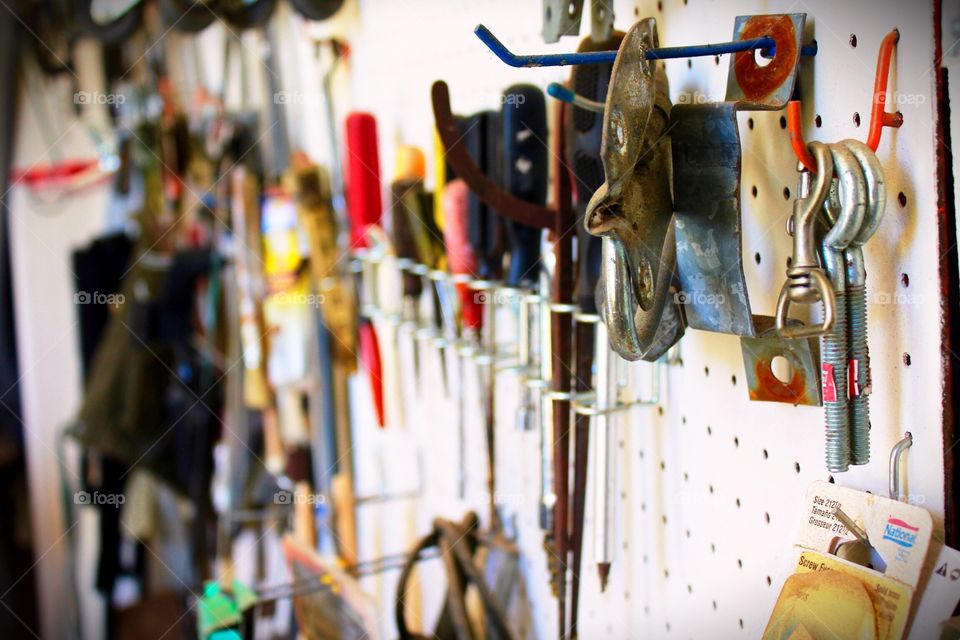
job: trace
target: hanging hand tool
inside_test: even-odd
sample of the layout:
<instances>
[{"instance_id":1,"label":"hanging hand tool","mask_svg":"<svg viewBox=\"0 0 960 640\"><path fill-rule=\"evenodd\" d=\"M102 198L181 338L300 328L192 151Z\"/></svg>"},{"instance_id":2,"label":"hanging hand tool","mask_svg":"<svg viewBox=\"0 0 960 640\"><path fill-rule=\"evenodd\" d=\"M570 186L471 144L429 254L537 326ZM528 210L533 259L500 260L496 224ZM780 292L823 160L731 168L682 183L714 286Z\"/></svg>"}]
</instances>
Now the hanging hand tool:
<instances>
[{"instance_id":1,"label":"hanging hand tool","mask_svg":"<svg viewBox=\"0 0 960 640\"><path fill-rule=\"evenodd\" d=\"M605 103L612 65L604 64L591 67L574 66L571 74L570 87L573 93L601 106L600 113L575 104L567 110L567 162L573 169L577 211L577 270L576 301L581 312L575 317L575 393L584 394L591 390L596 342L596 298L600 272L601 240L587 232L584 222L588 202L604 180L601 150L603 123L602 105ZM578 629L579 590L581 578L583 531L587 485L587 465L590 443L590 417L577 412L574 419L574 479L571 536L572 555L571 570L571 637L576 637ZM604 32L601 28L598 33L582 41L578 48L579 52L618 48L624 34L620 32ZM598 565L601 591L605 588L610 568L608 555ZM607 489L609 469L605 467L606 474L595 476L604 480L603 490L594 492L598 496ZM597 442L599 457L609 444L605 436L601 435L603 442ZM596 5L603 4L595 1L594 17L597 13ZM604 362L597 361L598 369Z\"/></svg>"},{"instance_id":2,"label":"hanging hand tool","mask_svg":"<svg viewBox=\"0 0 960 640\"><path fill-rule=\"evenodd\" d=\"M546 104L542 91L533 85L514 85L506 90L501 98L502 148L502 182L504 190L524 200L544 205L546 199L548 177ZM527 424L536 413L531 389L525 384L530 357L529 348L531 333L528 297L532 290L539 285L541 268L540 259L542 230L506 219L505 223L510 249L510 265L506 280L505 292L510 291L514 293L506 296L513 301L518 322L517 363L513 368L519 372L524 382L518 422L523 430L528 430Z\"/></svg>"},{"instance_id":3,"label":"hanging hand tool","mask_svg":"<svg viewBox=\"0 0 960 640\"><path fill-rule=\"evenodd\" d=\"M392 240L395 254L406 264L401 271L404 302L403 318L413 324L415 337L436 333L441 328L442 319L440 290L431 286L430 273L439 267L444 248L439 229L435 228L432 207L432 195L426 192L423 185L425 164L422 152L414 147L401 147L398 151L397 178L391 186L392 203L391 220ZM419 350L415 340L413 352L416 380L420 380ZM421 321L424 292L428 295L430 321ZM447 384L445 367L442 358L444 388Z\"/></svg>"},{"instance_id":4,"label":"hanging hand tool","mask_svg":"<svg viewBox=\"0 0 960 640\"><path fill-rule=\"evenodd\" d=\"M473 357L479 367L487 452L487 485L490 527L495 530L499 529L499 518L495 504L495 368L497 344L496 339L496 306L495 283L502 278L504 266L504 244L503 221L496 210L471 190L468 199L468 239L477 261L476 278L470 286L481 309L477 352ZM464 123L464 143L470 155L487 176L498 176L500 166L498 154L499 115L491 110L470 116Z\"/></svg>"},{"instance_id":5,"label":"hanging hand tool","mask_svg":"<svg viewBox=\"0 0 960 640\"><path fill-rule=\"evenodd\" d=\"M337 243L338 232L332 205L329 182L325 173L302 154L294 154L294 165L297 182L298 215L310 245L310 265L314 290L322 302L318 308L323 326L321 339L328 338L329 361L320 373L328 382L329 393L321 399L327 411L313 413L332 417L332 423L326 418L319 423L325 451L314 457L318 463L316 487L334 498L334 515L337 532L336 538L339 555L349 564L356 561L355 509L353 503L353 461L350 422L348 380L356 370L356 301L352 293L344 289L343 282L346 276L343 270L346 264Z\"/></svg>"},{"instance_id":6,"label":"hanging hand tool","mask_svg":"<svg viewBox=\"0 0 960 640\"><path fill-rule=\"evenodd\" d=\"M367 229L371 226L380 226L382 213L379 156L377 141L376 121L370 113L353 113L347 117L345 128L346 132L347 183L346 203L351 225L351 247L368 248ZM377 337L370 319L361 315L358 319L358 329L361 359L370 379L376 417L382 428L386 423L384 409L380 351Z\"/></svg>"},{"instance_id":7,"label":"hanging hand tool","mask_svg":"<svg viewBox=\"0 0 960 640\"><path fill-rule=\"evenodd\" d=\"M554 441L555 460L563 460L564 464L555 463L554 487L557 498L554 507L555 540L549 548L552 558L566 559L568 479L567 463L569 450L571 345L571 316L575 308L571 303L573 282L572 263L572 237L568 232L574 222L572 209L569 175L563 167L563 131L562 108L559 112L554 134L554 148L552 154L552 171L555 176L552 209L524 201L500 189L472 160L462 139L457 122L450 109L448 88L444 82L438 80L432 87L432 102L437 129L446 149L447 157L456 175L464 180L471 190L488 205L512 220L528 225L554 230L555 271L551 307L551 354L552 390L545 396L553 403ZM562 562L554 581L558 597L559 629L563 632L566 626L566 567Z\"/></svg>"},{"instance_id":8,"label":"hanging hand tool","mask_svg":"<svg viewBox=\"0 0 960 640\"><path fill-rule=\"evenodd\" d=\"M461 276L463 280L471 279L477 268L477 261L468 237L468 210L469 190L463 179L455 179L446 184L444 191L444 202L445 222L443 231L447 252L448 267L454 278ZM475 342L475 337L480 328L481 310L472 292L468 289L466 281L454 282L461 302L459 343L465 347ZM461 386L458 396L458 497L465 499L466 469L465 430L465 408L463 387L464 369L462 357L458 357L458 382Z\"/></svg>"}]
</instances>

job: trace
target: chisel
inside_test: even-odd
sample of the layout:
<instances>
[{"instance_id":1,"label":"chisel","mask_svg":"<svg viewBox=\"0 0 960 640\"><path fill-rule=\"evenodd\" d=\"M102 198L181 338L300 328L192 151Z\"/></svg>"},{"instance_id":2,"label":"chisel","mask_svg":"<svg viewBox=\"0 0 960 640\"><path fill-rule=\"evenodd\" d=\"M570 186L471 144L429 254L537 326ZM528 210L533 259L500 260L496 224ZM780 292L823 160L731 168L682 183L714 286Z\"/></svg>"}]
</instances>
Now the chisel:
<instances>
[{"instance_id":1,"label":"chisel","mask_svg":"<svg viewBox=\"0 0 960 640\"><path fill-rule=\"evenodd\" d=\"M346 163L347 173L346 204L351 226L350 232L352 248L363 249L368 247L367 232L369 226L380 226L382 214L379 156L375 118L370 113L351 113L346 120ZM382 373L379 344L370 319L361 314L358 318L358 338L362 362L369 375L376 417L381 428L386 424L384 409Z\"/></svg>"},{"instance_id":2,"label":"chisel","mask_svg":"<svg viewBox=\"0 0 960 640\"><path fill-rule=\"evenodd\" d=\"M595 191L604 183L604 171L600 156L603 115L577 106L569 106L567 110L567 161L573 168L576 196L578 255L576 297L582 319L576 322L575 389L577 393L589 393L592 383L592 372L595 350L597 309L595 299L601 264L601 240L587 232L583 222L587 204ZM571 540L572 551L571 610L571 637L577 637L579 592L581 577L584 515L585 511L590 434L590 416L578 413L575 417L573 506ZM574 66L571 74L570 85L574 93L599 103L605 102L612 64ZM599 42L590 37L584 39L578 48L580 52L617 49L623 37L622 32L614 32ZM606 429L600 429L601 422L606 428L607 418L599 415L596 419L601 440L596 443L597 455L605 458L607 445ZM598 558L601 591L605 589L609 573L609 558ZM595 487L595 496L605 489L608 478L604 477L603 484ZM599 518L595 520L598 534L605 536Z\"/></svg>"}]
</instances>

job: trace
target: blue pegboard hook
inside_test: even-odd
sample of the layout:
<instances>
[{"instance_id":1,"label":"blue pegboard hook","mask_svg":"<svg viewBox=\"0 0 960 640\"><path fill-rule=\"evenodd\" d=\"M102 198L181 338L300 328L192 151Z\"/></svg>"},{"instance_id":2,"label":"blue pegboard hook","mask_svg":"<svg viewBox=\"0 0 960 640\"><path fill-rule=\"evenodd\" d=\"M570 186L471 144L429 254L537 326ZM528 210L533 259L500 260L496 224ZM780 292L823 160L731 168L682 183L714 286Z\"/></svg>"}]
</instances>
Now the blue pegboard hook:
<instances>
[{"instance_id":1,"label":"blue pegboard hook","mask_svg":"<svg viewBox=\"0 0 960 640\"><path fill-rule=\"evenodd\" d=\"M485 25L481 24L475 28L474 33L501 61L510 66L521 68L591 64L614 63L618 51L611 50L598 52L520 55L512 53ZM713 44L657 48L648 50L646 56L647 60L686 58L721 55L759 49L764 57L771 58L775 56L775 42L772 37L765 37ZM802 47L801 56L814 56L817 52L816 42Z\"/></svg>"}]
</instances>

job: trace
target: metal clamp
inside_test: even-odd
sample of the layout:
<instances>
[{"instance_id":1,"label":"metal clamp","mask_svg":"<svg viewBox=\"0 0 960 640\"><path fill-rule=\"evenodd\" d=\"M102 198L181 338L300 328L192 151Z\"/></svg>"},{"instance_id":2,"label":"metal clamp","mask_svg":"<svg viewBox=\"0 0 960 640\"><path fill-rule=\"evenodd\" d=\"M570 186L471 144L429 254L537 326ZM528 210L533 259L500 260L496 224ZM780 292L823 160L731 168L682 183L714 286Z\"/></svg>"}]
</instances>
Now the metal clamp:
<instances>
[{"instance_id":1,"label":"metal clamp","mask_svg":"<svg viewBox=\"0 0 960 640\"><path fill-rule=\"evenodd\" d=\"M669 290L677 262L669 177L670 141L667 135L670 106L666 77L661 63L647 60L646 51L657 47L656 21L652 18L638 21L623 39L610 78L602 139L601 152L606 180L590 199L585 216L585 225L590 234L603 237L600 289L603 297L602 311L613 349L624 359L654 361L683 335L683 325L675 302L669 300Z\"/></svg>"},{"instance_id":2,"label":"metal clamp","mask_svg":"<svg viewBox=\"0 0 960 640\"><path fill-rule=\"evenodd\" d=\"M811 193L810 174L807 170L802 170L798 197L795 201L788 229L793 236L793 256L786 273L787 279L781 290L777 305L776 326L781 336L788 338L811 337L821 335L833 329L836 313L836 304L830 282L820 264L817 252L815 234L817 220L821 209L828 196L833 172L833 161L828 147L824 143L811 143L811 148L818 163L816 181ZM795 325L788 322L789 306L794 303L812 304L818 301L823 303L823 321L818 325Z\"/></svg>"}]
</instances>

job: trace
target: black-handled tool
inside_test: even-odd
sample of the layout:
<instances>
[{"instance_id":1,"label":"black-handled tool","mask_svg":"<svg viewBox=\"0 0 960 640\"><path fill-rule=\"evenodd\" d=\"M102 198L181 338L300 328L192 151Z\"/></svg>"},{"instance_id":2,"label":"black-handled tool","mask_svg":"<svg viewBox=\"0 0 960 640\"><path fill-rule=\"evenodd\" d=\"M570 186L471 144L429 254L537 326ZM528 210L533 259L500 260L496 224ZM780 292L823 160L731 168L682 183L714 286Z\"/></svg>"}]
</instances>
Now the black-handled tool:
<instances>
[{"instance_id":1,"label":"black-handled tool","mask_svg":"<svg viewBox=\"0 0 960 640\"><path fill-rule=\"evenodd\" d=\"M498 212L489 207L475 194L471 191L468 201L468 240L474 250L478 263L476 276L482 280L499 280L503 272L504 236L503 222ZM462 122L464 142L469 154L488 177L495 181L499 181L499 114L494 111L484 111L468 117Z\"/></svg>"},{"instance_id":2,"label":"black-handled tool","mask_svg":"<svg viewBox=\"0 0 960 640\"><path fill-rule=\"evenodd\" d=\"M523 200L543 205L546 201L548 181L548 164L546 106L544 94L537 86L526 84L512 85L503 93L501 115L501 149L502 153L501 182L504 190ZM510 265L506 279L506 286L532 288L537 283L543 230L507 220L505 224L507 238L510 245Z\"/></svg>"}]
</instances>

